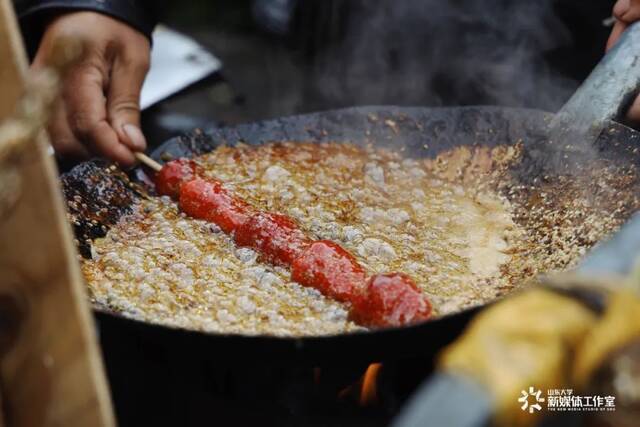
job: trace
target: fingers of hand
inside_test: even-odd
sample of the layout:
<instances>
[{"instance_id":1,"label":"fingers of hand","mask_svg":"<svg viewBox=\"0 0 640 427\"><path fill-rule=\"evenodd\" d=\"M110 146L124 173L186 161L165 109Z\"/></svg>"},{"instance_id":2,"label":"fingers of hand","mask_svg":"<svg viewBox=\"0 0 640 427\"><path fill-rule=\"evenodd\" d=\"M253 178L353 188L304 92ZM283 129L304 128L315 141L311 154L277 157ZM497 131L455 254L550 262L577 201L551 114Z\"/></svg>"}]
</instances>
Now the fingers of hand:
<instances>
[{"instance_id":1,"label":"fingers of hand","mask_svg":"<svg viewBox=\"0 0 640 427\"><path fill-rule=\"evenodd\" d=\"M636 124L640 123L640 97L637 97L634 101L632 105L627 113L627 119L633 123Z\"/></svg>"},{"instance_id":2,"label":"fingers of hand","mask_svg":"<svg viewBox=\"0 0 640 427\"><path fill-rule=\"evenodd\" d=\"M618 40L627 27L640 19L640 0L618 0L615 5L613 10L613 14L616 19L614 27L607 43L607 50L611 49ZM627 119L634 123L640 123L640 97L637 97L627 112Z\"/></svg>"},{"instance_id":3,"label":"fingers of hand","mask_svg":"<svg viewBox=\"0 0 640 427\"><path fill-rule=\"evenodd\" d=\"M607 51L612 48L629 25L639 20L640 20L640 0L618 0L613 9L613 15L616 19L616 23L608 40L606 49Z\"/></svg>"},{"instance_id":4,"label":"fingers of hand","mask_svg":"<svg viewBox=\"0 0 640 427\"><path fill-rule=\"evenodd\" d=\"M64 85L63 99L66 104L68 122L73 133L77 139L86 143L92 152L111 159L125 166L129 166L135 164L135 158L131 150L121 143L116 133L107 121L106 104L103 88L106 77L100 68L87 64L81 64L70 71Z\"/></svg>"},{"instance_id":5,"label":"fingers of hand","mask_svg":"<svg viewBox=\"0 0 640 427\"><path fill-rule=\"evenodd\" d=\"M640 0L618 0L613 9L613 14L617 20L625 23L630 24L636 21L640 20Z\"/></svg>"},{"instance_id":6,"label":"fingers of hand","mask_svg":"<svg viewBox=\"0 0 640 427\"><path fill-rule=\"evenodd\" d=\"M630 0L618 0L615 4L613 10L613 15L616 19L621 20L623 20L623 16L627 13L630 7Z\"/></svg>"},{"instance_id":7,"label":"fingers of hand","mask_svg":"<svg viewBox=\"0 0 640 427\"><path fill-rule=\"evenodd\" d=\"M101 14L92 12L70 12L55 18L47 26L31 68L40 68L56 61L53 47L59 39L70 35L82 41L85 47L82 61L68 69L64 79L62 98L49 127L54 147L58 153L71 157L86 156L89 152L109 158L127 166L136 162L133 152L146 148L146 142L139 128L139 93L148 67L150 46L145 36L123 23ZM136 60L121 61L124 57Z\"/></svg>"},{"instance_id":8,"label":"fingers of hand","mask_svg":"<svg viewBox=\"0 0 640 427\"><path fill-rule=\"evenodd\" d=\"M89 158L90 154L86 147L75 137L69 125L67 118L67 111L63 102L57 102L54 108L48 127L48 131L51 143L58 156L65 159L76 160L81 160Z\"/></svg>"},{"instance_id":9,"label":"fingers of hand","mask_svg":"<svg viewBox=\"0 0 640 427\"><path fill-rule=\"evenodd\" d=\"M88 140L94 152L100 155L111 159L126 167L132 166L137 162L132 150L120 142L117 135L107 121L103 119L94 123L88 134Z\"/></svg>"},{"instance_id":10,"label":"fingers of hand","mask_svg":"<svg viewBox=\"0 0 640 427\"><path fill-rule=\"evenodd\" d=\"M628 26L627 24L621 21L616 21L613 28L611 33L607 42L606 51L610 50L615 44Z\"/></svg>"},{"instance_id":11,"label":"fingers of hand","mask_svg":"<svg viewBox=\"0 0 640 427\"><path fill-rule=\"evenodd\" d=\"M116 57L111 74L111 79L107 95L107 104L108 118L122 143L135 151L144 151L146 147L146 140L140 129L140 111L139 102L141 89L149 67L149 50L148 48L130 52L130 57L126 53Z\"/></svg>"}]
</instances>

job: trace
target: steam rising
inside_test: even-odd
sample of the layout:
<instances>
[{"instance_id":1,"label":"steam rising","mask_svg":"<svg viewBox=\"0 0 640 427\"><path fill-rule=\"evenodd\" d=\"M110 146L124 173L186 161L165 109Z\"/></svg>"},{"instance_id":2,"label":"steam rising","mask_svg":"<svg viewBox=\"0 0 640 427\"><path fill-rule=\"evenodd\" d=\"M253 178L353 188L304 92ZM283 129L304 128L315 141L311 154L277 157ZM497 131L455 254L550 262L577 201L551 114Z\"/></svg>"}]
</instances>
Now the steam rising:
<instances>
[{"instance_id":1,"label":"steam rising","mask_svg":"<svg viewBox=\"0 0 640 427\"><path fill-rule=\"evenodd\" d=\"M570 43L569 33L554 14L551 0L399 0L395 1L359 1L346 26L346 34L340 45L327 50L317 62L313 71L317 93L325 105L337 106L373 104L422 105L426 106L488 104L557 110L577 87L577 82L564 79L551 72L544 61L544 54Z\"/></svg>"}]
</instances>

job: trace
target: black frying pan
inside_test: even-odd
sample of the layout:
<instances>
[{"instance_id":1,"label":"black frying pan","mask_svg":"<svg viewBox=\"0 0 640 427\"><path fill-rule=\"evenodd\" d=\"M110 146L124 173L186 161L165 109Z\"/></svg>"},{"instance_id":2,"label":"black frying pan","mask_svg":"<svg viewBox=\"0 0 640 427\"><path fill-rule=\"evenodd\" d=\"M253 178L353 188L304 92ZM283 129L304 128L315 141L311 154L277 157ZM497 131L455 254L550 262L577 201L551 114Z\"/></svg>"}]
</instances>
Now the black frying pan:
<instances>
[{"instance_id":1,"label":"black frying pan","mask_svg":"<svg viewBox=\"0 0 640 427\"><path fill-rule=\"evenodd\" d=\"M369 142L403 149L406 156L421 157L434 156L443 151L462 145L491 146L521 142L525 145L525 155L518 171L524 181L531 182L560 157L566 163L580 164L588 161L594 153L583 153L575 147L555 147L547 141L545 131L550 115L541 111L492 107L434 108L378 107L358 107L297 116L232 127L213 129L169 140L153 152L153 156L159 160L169 155L173 157L193 156L210 151L220 144L233 144L240 141L249 144L259 144L272 141L343 141L358 144ZM100 311L96 313L103 343L125 343L159 349L175 349L183 354L243 363L249 360L255 361L297 363L314 365L335 362L365 362L408 357L419 355L428 358L458 335L477 309L472 309L414 326L333 336L290 338L233 335L196 332L128 319L117 314ZM104 184L107 174L94 163L78 166L62 177L66 195L79 194L85 200L110 205L110 217L104 222L107 226L127 210L126 206L136 195L111 197ZM640 155L636 149L640 134L624 126L612 122L595 144L598 157L608 159L617 164L637 168L640 164ZM75 226L79 238L100 236L106 229L83 223ZM567 149L568 157L557 155ZM397 126L389 126L387 120L393 120Z\"/></svg>"}]
</instances>

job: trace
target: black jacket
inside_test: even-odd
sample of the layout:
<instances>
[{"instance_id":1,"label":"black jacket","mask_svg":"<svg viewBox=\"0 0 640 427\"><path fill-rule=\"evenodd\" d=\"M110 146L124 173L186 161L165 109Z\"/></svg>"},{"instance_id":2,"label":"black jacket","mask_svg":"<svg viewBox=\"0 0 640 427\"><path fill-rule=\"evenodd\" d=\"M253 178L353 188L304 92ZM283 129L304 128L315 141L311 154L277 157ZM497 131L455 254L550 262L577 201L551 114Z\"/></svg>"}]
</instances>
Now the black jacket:
<instances>
[{"instance_id":1,"label":"black jacket","mask_svg":"<svg viewBox=\"0 0 640 427\"><path fill-rule=\"evenodd\" d=\"M68 11L79 10L87 10L99 12L118 19L132 26L150 38L152 32L159 18L159 13L163 1L153 0L15 0L15 4L24 38L30 54L34 53L41 38L45 25L51 17Z\"/></svg>"}]
</instances>

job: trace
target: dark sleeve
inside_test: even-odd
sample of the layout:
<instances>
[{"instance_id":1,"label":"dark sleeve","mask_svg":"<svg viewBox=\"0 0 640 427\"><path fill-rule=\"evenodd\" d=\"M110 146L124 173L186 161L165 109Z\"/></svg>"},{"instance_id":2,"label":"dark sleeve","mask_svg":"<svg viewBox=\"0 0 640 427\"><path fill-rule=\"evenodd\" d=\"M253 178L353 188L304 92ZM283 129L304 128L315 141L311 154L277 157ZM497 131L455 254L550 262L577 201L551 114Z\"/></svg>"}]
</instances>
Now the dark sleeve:
<instances>
[{"instance_id":1,"label":"dark sleeve","mask_svg":"<svg viewBox=\"0 0 640 427\"><path fill-rule=\"evenodd\" d=\"M153 30L158 21L161 1L145 0L17 0L15 3L24 39L31 55L35 52L47 22L54 16L67 12L85 10L99 12L125 22L150 38Z\"/></svg>"}]
</instances>

